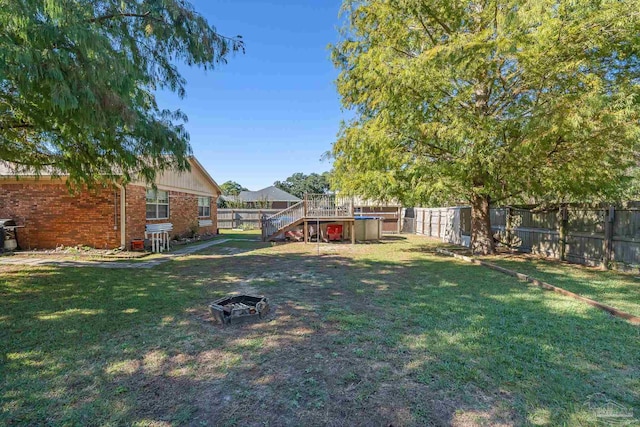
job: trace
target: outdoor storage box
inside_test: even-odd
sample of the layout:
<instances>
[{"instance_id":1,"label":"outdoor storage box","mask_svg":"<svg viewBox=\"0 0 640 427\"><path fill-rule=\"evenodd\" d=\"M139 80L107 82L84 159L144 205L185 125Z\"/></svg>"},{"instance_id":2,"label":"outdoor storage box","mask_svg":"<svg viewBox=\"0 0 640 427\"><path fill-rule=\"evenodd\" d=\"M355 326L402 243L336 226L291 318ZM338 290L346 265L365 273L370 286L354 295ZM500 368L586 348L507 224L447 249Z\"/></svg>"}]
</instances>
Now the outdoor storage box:
<instances>
[{"instance_id":1,"label":"outdoor storage box","mask_svg":"<svg viewBox=\"0 0 640 427\"><path fill-rule=\"evenodd\" d=\"M328 239L331 241L342 240L342 238L343 226L339 224L335 225L328 225L327 227L327 231Z\"/></svg>"}]
</instances>

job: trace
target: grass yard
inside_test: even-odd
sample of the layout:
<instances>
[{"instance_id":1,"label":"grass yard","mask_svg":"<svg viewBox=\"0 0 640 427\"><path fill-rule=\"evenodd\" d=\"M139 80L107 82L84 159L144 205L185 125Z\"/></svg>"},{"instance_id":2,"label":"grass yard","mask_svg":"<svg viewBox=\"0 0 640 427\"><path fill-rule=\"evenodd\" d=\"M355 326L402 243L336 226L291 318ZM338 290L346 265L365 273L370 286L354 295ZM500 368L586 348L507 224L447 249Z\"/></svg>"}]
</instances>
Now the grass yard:
<instances>
[{"instance_id":1,"label":"grass yard","mask_svg":"<svg viewBox=\"0 0 640 427\"><path fill-rule=\"evenodd\" d=\"M513 256L485 257L486 260L506 268L518 271L568 290L620 309L640 317L640 274L636 273L623 274L613 271L603 271L594 267L580 267L572 264L555 262L535 257L517 255Z\"/></svg>"},{"instance_id":2,"label":"grass yard","mask_svg":"<svg viewBox=\"0 0 640 427\"><path fill-rule=\"evenodd\" d=\"M248 241L232 241L144 270L0 267L0 425L337 425L506 425L599 425L588 402L610 400L633 410L636 421L640 420L640 329L575 300L527 286L509 276L432 253L436 244L414 235L366 245L325 245L305 244L272 245ZM599 295L607 297L610 284L620 296L607 302L637 313L640 301L633 277L564 266L557 267L531 263L524 272L577 292L598 280ZM211 323L206 304L233 291L265 294L276 308L269 322L223 328ZM252 238L256 234L240 233L229 236Z\"/></svg>"}]
</instances>

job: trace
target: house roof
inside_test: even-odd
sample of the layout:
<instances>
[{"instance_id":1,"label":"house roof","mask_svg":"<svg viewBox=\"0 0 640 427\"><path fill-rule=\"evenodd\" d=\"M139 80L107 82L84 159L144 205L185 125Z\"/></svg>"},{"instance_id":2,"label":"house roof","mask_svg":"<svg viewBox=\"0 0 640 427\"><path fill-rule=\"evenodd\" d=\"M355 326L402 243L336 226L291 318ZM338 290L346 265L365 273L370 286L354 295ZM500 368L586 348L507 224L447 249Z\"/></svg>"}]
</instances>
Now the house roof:
<instances>
[{"instance_id":1,"label":"house roof","mask_svg":"<svg viewBox=\"0 0 640 427\"><path fill-rule=\"evenodd\" d=\"M243 202L276 201L297 202L301 201L301 199L286 192L274 186L270 186L260 190L254 191L243 191L238 194L237 199Z\"/></svg>"},{"instance_id":2,"label":"house roof","mask_svg":"<svg viewBox=\"0 0 640 427\"><path fill-rule=\"evenodd\" d=\"M51 176L55 174L51 167L46 167L41 171L39 175L32 170L28 168L18 166L17 164L3 161L0 161L0 176L7 177L20 177ZM57 174L60 176L64 176L64 174Z\"/></svg>"},{"instance_id":3,"label":"house roof","mask_svg":"<svg viewBox=\"0 0 640 427\"><path fill-rule=\"evenodd\" d=\"M28 179L48 179L55 178L66 179L69 174L63 173L59 173L55 174L51 168L45 168L38 174L27 168L22 168L14 164L7 162L0 162L0 178L9 179L23 178ZM194 156L188 158L192 171L196 170L206 183L209 188L213 188L220 195L222 191L217 183L202 165ZM172 184L178 181L183 181L179 177L189 173L187 172L179 172L172 170L165 170L158 174L156 178L156 184ZM179 183L187 187L193 186L198 183L191 180ZM130 184L139 185L147 185L134 179ZM174 178L176 175L178 179ZM168 181L167 183L162 181Z\"/></svg>"},{"instance_id":4,"label":"house roof","mask_svg":"<svg viewBox=\"0 0 640 427\"><path fill-rule=\"evenodd\" d=\"M208 172L197 159L193 156L192 156L188 159L191 161L192 165L199 169L202 173L218 191L218 194L222 194L222 191L220 187L217 183L211 176Z\"/></svg>"}]
</instances>

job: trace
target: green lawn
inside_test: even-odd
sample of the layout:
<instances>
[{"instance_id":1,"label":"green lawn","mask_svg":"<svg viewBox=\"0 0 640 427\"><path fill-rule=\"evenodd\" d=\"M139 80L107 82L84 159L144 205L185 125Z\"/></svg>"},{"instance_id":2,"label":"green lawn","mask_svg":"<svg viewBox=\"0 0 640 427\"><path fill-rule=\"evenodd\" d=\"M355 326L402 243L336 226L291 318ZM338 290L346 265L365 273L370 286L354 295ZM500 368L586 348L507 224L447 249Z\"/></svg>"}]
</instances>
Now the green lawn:
<instances>
[{"instance_id":1,"label":"green lawn","mask_svg":"<svg viewBox=\"0 0 640 427\"><path fill-rule=\"evenodd\" d=\"M581 267L566 263L562 263L531 257L513 256L502 256L498 257L487 257L486 260L504 267L521 272L565 289L596 300L640 317L640 278L638 273L623 274L613 271L603 271L597 268L589 267Z\"/></svg>"},{"instance_id":2,"label":"green lawn","mask_svg":"<svg viewBox=\"0 0 640 427\"><path fill-rule=\"evenodd\" d=\"M150 270L133 270L1 267L0 281L0 425L455 425L599 425L588 402L610 400L633 410L637 421L640 417L640 329L572 299L534 288L492 270L433 254L434 244L415 235L367 245L328 245L302 244L275 245L244 241L227 242L194 255L178 258ZM207 303L232 291L265 294L276 308L268 322L224 328L211 324ZM555 278L571 277L565 282L531 273L562 287L572 280L588 285L585 270L562 266ZM636 283L630 277L588 270L600 281ZM238 237L256 237L255 233L234 233ZM629 307L638 302L636 293Z\"/></svg>"},{"instance_id":3,"label":"green lawn","mask_svg":"<svg viewBox=\"0 0 640 427\"><path fill-rule=\"evenodd\" d=\"M219 231L223 238L251 239L260 239L261 235L260 230L241 230L223 229Z\"/></svg>"}]
</instances>

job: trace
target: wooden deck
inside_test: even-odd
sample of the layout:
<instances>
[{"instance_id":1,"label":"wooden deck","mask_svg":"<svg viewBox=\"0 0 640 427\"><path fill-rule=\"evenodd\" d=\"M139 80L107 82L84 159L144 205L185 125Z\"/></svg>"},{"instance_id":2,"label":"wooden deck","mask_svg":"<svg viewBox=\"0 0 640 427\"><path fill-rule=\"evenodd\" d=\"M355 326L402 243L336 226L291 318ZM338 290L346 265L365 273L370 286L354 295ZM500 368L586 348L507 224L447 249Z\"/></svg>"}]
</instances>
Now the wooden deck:
<instances>
[{"instance_id":1,"label":"wooden deck","mask_svg":"<svg viewBox=\"0 0 640 427\"><path fill-rule=\"evenodd\" d=\"M330 222L342 222L349 225L352 243L355 243L355 236L354 227L355 219L353 198L343 197L325 194L307 194L302 201L290 207L270 216L266 217L262 220L262 237L264 241L268 241L272 240L281 234L295 227L303 225L305 241L308 241L309 233L309 225L315 222L325 223Z\"/></svg>"}]
</instances>

